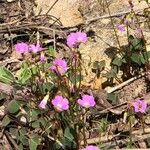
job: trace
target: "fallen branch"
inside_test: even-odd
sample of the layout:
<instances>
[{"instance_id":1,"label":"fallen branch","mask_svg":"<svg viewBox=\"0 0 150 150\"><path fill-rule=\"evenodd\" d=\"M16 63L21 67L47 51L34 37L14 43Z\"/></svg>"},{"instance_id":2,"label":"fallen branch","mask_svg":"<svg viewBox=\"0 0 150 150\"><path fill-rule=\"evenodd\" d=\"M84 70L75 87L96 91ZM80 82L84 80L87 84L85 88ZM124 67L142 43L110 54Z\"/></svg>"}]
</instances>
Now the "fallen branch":
<instances>
[{"instance_id":1,"label":"fallen branch","mask_svg":"<svg viewBox=\"0 0 150 150\"><path fill-rule=\"evenodd\" d=\"M134 77L116 86L111 88L107 88L106 91L107 93L111 93L115 91L120 89L130 83L146 75L146 73L141 73L141 75L137 76Z\"/></svg>"},{"instance_id":2,"label":"fallen branch","mask_svg":"<svg viewBox=\"0 0 150 150\"><path fill-rule=\"evenodd\" d=\"M21 62L17 59L11 58L10 59L6 59L6 60L0 62L0 66L6 66L8 64Z\"/></svg>"},{"instance_id":3,"label":"fallen branch","mask_svg":"<svg viewBox=\"0 0 150 150\"><path fill-rule=\"evenodd\" d=\"M87 20L86 23L87 24L89 24L95 21L102 19L106 19L112 17L119 17L127 14L131 12L131 10L129 10L122 12L118 12L113 14L110 16L109 14L101 16L100 16L93 18ZM144 10L145 9L146 9L145 7L144 9L137 10L134 11L137 13L144 11Z\"/></svg>"},{"instance_id":4,"label":"fallen branch","mask_svg":"<svg viewBox=\"0 0 150 150\"><path fill-rule=\"evenodd\" d=\"M107 142L111 143L111 141L115 140L113 139L119 136L121 135L119 134L115 135L108 135L110 136L106 135L102 137L98 137L90 139L87 140L87 143L90 144L95 144L100 142L105 143L109 143ZM133 137L133 141L138 141L140 138L142 141L143 137L145 139L150 137L150 128L146 128L145 130L145 134L143 134L143 130L142 129L136 130L132 132ZM81 141L81 145L84 145L84 141ZM126 143L129 141L126 139L125 142ZM117 141L119 142L120 141L121 143L122 140Z\"/></svg>"},{"instance_id":5,"label":"fallen branch","mask_svg":"<svg viewBox=\"0 0 150 150\"><path fill-rule=\"evenodd\" d=\"M6 131L4 132L9 141L10 141L16 150L19 150L19 148L15 141L14 140L11 136L8 131Z\"/></svg>"}]
</instances>

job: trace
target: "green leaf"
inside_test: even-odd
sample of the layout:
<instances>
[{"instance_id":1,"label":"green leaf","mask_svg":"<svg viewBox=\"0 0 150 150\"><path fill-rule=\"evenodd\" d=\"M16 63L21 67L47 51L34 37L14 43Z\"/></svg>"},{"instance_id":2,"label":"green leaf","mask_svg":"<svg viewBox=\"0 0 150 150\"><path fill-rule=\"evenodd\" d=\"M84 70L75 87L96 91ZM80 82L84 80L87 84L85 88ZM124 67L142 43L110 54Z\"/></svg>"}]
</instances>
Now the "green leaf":
<instances>
[{"instance_id":1,"label":"green leaf","mask_svg":"<svg viewBox=\"0 0 150 150\"><path fill-rule=\"evenodd\" d=\"M2 123L2 127L4 127L8 125L11 121L11 120L7 115L3 118Z\"/></svg>"},{"instance_id":2,"label":"green leaf","mask_svg":"<svg viewBox=\"0 0 150 150\"><path fill-rule=\"evenodd\" d=\"M116 57L115 58L112 62L112 64L118 66L119 68L122 64L123 63L122 58Z\"/></svg>"},{"instance_id":3,"label":"green leaf","mask_svg":"<svg viewBox=\"0 0 150 150\"><path fill-rule=\"evenodd\" d=\"M146 51L148 52L143 52L143 55L146 60L149 60L150 58L150 51Z\"/></svg>"},{"instance_id":4,"label":"green leaf","mask_svg":"<svg viewBox=\"0 0 150 150\"><path fill-rule=\"evenodd\" d=\"M72 128L67 127L65 130L64 135L64 139L62 143L66 146L70 148L71 150L71 148L75 148L76 146L75 139L76 133L74 129Z\"/></svg>"},{"instance_id":5,"label":"green leaf","mask_svg":"<svg viewBox=\"0 0 150 150\"><path fill-rule=\"evenodd\" d=\"M52 149L56 150L60 150L62 147L58 142L56 142L53 144L53 148ZM63 145L63 149L65 150L64 145Z\"/></svg>"},{"instance_id":6,"label":"green leaf","mask_svg":"<svg viewBox=\"0 0 150 150\"><path fill-rule=\"evenodd\" d=\"M24 127L19 130L20 134L25 135L27 135L27 129Z\"/></svg>"},{"instance_id":7,"label":"green leaf","mask_svg":"<svg viewBox=\"0 0 150 150\"><path fill-rule=\"evenodd\" d=\"M96 69L97 71L97 69L101 71L103 70L106 65L106 64L105 60L101 60L103 61L95 61L93 64L93 69Z\"/></svg>"},{"instance_id":8,"label":"green leaf","mask_svg":"<svg viewBox=\"0 0 150 150\"><path fill-rule=\"evenodd\" d=\"M38 73L38 69L37 66L33 66L31 69L34 76L35 75Z\"/></svg>"},{"instance_id":9,"label":"green leaf","mask_svg":"<svg viewBox=\"0 0 150 150\"><path fill-rule=\"evenodd\" d=\"M108 72L107 72L105 76L109 79L114 78L117 76L117 70L118 69L114 68L112 69Z\"/></svg>"},{"instance_id":10,"label":"green leaf","mask_svg":"<svg viewBox=\"0 0 150 150\"><path fill-rule=\"evenodd\" d=\"M140 55L136 53L132 53L131 57L130 57L133 62L139 64L137 65L141 65L141 62Z\"/></svg>"},{"instance_id":11,"label":"green leaf","mask_svg":"<svg viewBox=\"0 0 150 150\"><path fill-rule=\"evenodd\" d=\"M44 117L40 117L42 118L39 118L40 125L44 127L45 128L46 128L48 123L45 118L44 120Z\"/></svg>"},{"instance_id":12,"label":"green leaf","mask_svg":"<svg viewBox=\"0 0 150 150\"><path fill-rule=\"evenodd\" d=\"M143 54L141 54L140 57L141 63L144 64L146 63L146 61Z\"/></svg>"},{"instance_id":13,"label":"green leaf","mask_svg":"<svg viewBox=\"0 0 150 150\"><path fill-rule=\"evenodd\" d=\"M19 149L19 150L23 150L23 144L21 143L18 145Z\"/></svg>"},{"instance_id":14,"label":"green leaf","mask_svg":"<svg viewBox=\"0 0 150 150\"><path fill-rule=\"evenodd\" d=\"M4 67L0 67L0 82L6 83L10 84L14 82L14 77L12 73L6 68Z\"/></svg>"},{"instance_id":15,"label":"green leaf","mask_svg":"<svg viewBox=\"0 0 150 150\"><path fill-rule=\"evenodd\" d=\"M32 121L31 126L34 128L40 128L40 121L38 120L33 122Z\"/></svg>"},{"instance_id":16,"label":"green leaf","mask_svg":"<svg viewBox=\"0 0 150 150\"><path fill-rule=\"evenodd\" d=\"M25 84L32 76L31 70L28 68L21 68L20 72L21 70L20 75L18 78L19 82L22 82L20 83Z\"/></svg>"},{"instance_id":17,"label":"green leaf","mask_svg":"<svg viewBox=\"0 0 150 150\"><path fill-rule=\"evenodd\" d=\"M69 78L71 83L74 84L75 84L75 77L74 73L70 70L68 73L68 78ZM83 77L79 72L76 76L76 84L82 81L83 79ZM63 86L65 86L64 84Z\"/></svg>"},{"instance_id":18,"label":"green leaf","mask_svg":"<svg viewBox=\"0 0 150 150\"><path fill-rule=\"evenodd\" d=\"M37 120L38 118L38 114L40 114L40 111L36 109L29 109L29 111L27 113L28 120L31 122Z\"/></svg>"},{"instance_id":19,"label":"green leaf","mask_svg":"<svg viewBox=\"0 0 150 150\"><path fill-rule=\"evenodd\" d=\"M140 50L144 48L144 43L145 43L143 39L135 37L134 38L131 34L128 39L129 41L130 46L130 50Z\"/></svg>"},{"instance_id":20,"label":"green leaf","mask_svg":"<svg viewBox=\"0 0 150 150\"><path fill-rule=\"evenodd\" d=\"M31 116L31 121L37 120L38 118L38 114L40 113L39 110L33 109L32 111L31 109L30 118Z\"/></svg>"},{"instance_id":21,"label":"green leaf","mask_svg":"<svg viewBox=\"0 0 150 150\"><path fill-rule=\"evenodd\" d=\"M107 99L112 102L113 105L117 104L117 103L119 99L119 94L117 93L108 93L107 95Z\"/></svg>"},{"instance_id":22,"label":"green leaf","mask_svg":"<svg viewBox=\"0 0 150 150\"><path fill-rule=\"evenodd\" d=\"M72 128L67 127L65 130L64 135L64 140L63 138L62 142L65 147L65 149L72 149L76 148L75 138L76 134L75 130Z\"/></svg>"},{"instance_id":23,"label":"green leaf","mask_svg":"<svg viewBox=\"0 0 150 150\"><path fill-rule=\"evenodd\" d=\"M147 137L149 138L145 139L148 147L150 147L150 137Z\"/></svg>"},{"instance_id":24,"label":"green leaf","mask_svg":"<svg viewBox=\"0 0 150 150\"><path fill-rule=\"evenodd\" d=\"M27 136L22 134L20 134L20 136L18 138L20 142L24 145L29 145Z\"/></svg>"},{"instance_id":25,"label":"green leaf","mask_svg":"<svg viewBox=\"0 0 150 150\"><path fill-rule=\"evenodd\" d=\"M54 46L49 46L48 49L48 53L49 55L54 57L56 54L56 50L52 47Z\"/></svg>"},{"instance_id":26,"label":"green leaf","mask_svg":"<svg viewBox=\"0 0 150 150\"><path fill-rule=\"evenodd\" d=\"M145 45L144 39L135 37L134 36L130 35L128 39L129 41L130 46L130 50L142 50L144 47L144 43Z\"/></svg>"},{"instance_id":27,"label":"green leaf","mask_svg":"<svg viewBox=\"0 0 150 150\"><path fill-rule=\"evenodd\" d=\"M10 128L9 129L10 134L16 137L17 139L18 135L18 129L16 128L12 128L14 127Z\"/></svg>"},{"instance_id":28,"label":"green leaf","mask_svg":"<svg viewBox=\"0 0 150 150\"><path fill-rule=\"evenodd\" d=\"M41 85L39 85L40 92L44 95L48 92L46 91L51 91L54 87L55 86L51 83L47 83L49 82L45 83Z\"/></svg>"},{"instance_id":29,"label":"green leaf","mask_svg":"<svg viewBox=\"0 0 150 150\"><path fill-rule=\"evenodd\" d=\"M17 112L17 110L18 112L21 106L21 103L19 101L13 100L8 104L7 110L8 108L9 113L12 113L13 114Z\"/></svg>"},{"instance_id":30,"label":"green leaf","mask_svg":"<svg viewBox=\"0 0 150 150\"><path fill-rule=\"evenodd\" d=\"M19 131L19 137L18 138L23 145L29 145L28 141L27 132L26 128L21 128Z\"/></svg>"},{"instance_id":31,"label":"green leaf","mask_svg":"<svg viewBox=\"0 0 150 150\"><path fill-rule=\"evenodd\" d=\"M72 135L73 129L68 127L65 129L64 136L71 141L75 140L74 139L74 136Z\"/></svg>"},{"instance_id":32,"label":"green leaf","mask_svg":"<svg viewBox=\"0 0 150 150\"><path fill-rule=\"evenodd\" d=\"M76 78L76 84L82 81L83 80L83 76L81 75L77 75ZM70 80L72 84L75 84L75 77L74 76L70 76Z\"/></svg>"},{"instance_id":33,"label":"green leaf","mask_svg":"<svg viewBox=\"0 0 150 150\"><path fill-rule=\"evenodd\" d=\"M41 143L41 138L37 135L35 135L29 139L29 146L30 150L37 150L37 146Z\"/></svg>"}]
</instances>

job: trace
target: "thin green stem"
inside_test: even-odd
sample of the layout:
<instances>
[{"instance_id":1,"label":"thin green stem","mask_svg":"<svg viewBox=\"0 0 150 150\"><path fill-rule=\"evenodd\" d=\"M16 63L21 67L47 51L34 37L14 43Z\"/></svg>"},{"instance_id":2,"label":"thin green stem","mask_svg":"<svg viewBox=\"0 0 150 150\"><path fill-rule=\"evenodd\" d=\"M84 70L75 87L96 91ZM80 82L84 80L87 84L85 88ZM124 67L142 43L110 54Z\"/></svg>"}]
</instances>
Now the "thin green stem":
<instances>
[{"instance_id":1,"label":"thin green stem","mask_svg":"<svg viewBox=\"0 0 150 150\"><path fill-rule=\"evenodd\" d=\"M143 114L141 120L142 124L143 134L145 133L144 120Z\"/></svg>"}]
</instances>

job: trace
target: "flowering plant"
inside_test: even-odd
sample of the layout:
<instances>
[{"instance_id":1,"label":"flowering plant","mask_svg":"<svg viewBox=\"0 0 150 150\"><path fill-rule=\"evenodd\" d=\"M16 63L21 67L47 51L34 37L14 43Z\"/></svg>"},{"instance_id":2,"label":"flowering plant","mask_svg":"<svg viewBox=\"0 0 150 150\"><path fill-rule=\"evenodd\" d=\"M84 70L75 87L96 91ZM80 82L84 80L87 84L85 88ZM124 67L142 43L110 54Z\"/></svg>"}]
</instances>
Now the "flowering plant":
<instances>
[{"instance_id":1,"label":"flowering plant","mask_svg":"<svg viewBox=\"0 0 150 150\"><path fill-rule=\"evenodd\" d=\"M87 37L86 33L82 32L73 32L68 35L66 44L71 48L71 58L56 57L54 54L52 58L43 47L39 44L27 43L22 42L15 44L15 50L23 55L24 61L20 70L14 75L10 79L11 84L17 84L18 88L24 87L22 90L28 90L28 93L22 93L22 96L12 101L11 102L8 107L8 112L12 115L19 117L19 122L25 125L29 125L28 129L21 129L19 135L24 132L24 136L25 142L20 141L24 147L24 145L31 147L33 143L32 142L33 139L36 148L39 146L44 148L41 143L46 142L45 136L50 137L53 142L53 150L57 146L66 149L73 149L71 148L80 149L80 143L78 137L83 136L80 140L84 139L84 143L86 143L85 129L84 129L84 133L81 134L81 132L85 126L85 122L82 120L83 116L87 113L89 109L95 106L96 104L95 98L91 95L85 94L82 90L82 70L81 61L78 54L80 53L77 48L79 47L81 43L87 43ZM32 134L28 140L27 136L30 136L30 129L35 130L40 130L36 133ZM26 58L26 54L30 54L33 58L31 59Z\"/></svg>"}]
</instances>

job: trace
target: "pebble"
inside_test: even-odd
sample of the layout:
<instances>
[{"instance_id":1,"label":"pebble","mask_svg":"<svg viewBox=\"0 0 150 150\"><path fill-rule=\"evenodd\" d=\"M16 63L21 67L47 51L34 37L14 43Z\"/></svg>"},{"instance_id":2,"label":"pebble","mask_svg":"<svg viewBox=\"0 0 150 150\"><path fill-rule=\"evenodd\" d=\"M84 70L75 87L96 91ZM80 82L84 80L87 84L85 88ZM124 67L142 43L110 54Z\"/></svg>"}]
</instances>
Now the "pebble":
<instances>
[{"instance_id":1,"label":"pebble","mask_svg":"<svg viewBox=\"0 0 150 150\"><path fill-rule=\"evenodd\" d=\"M7 0L7 2L12 2L16 0L14 0Z\"/></svg>"}]
</instances>

